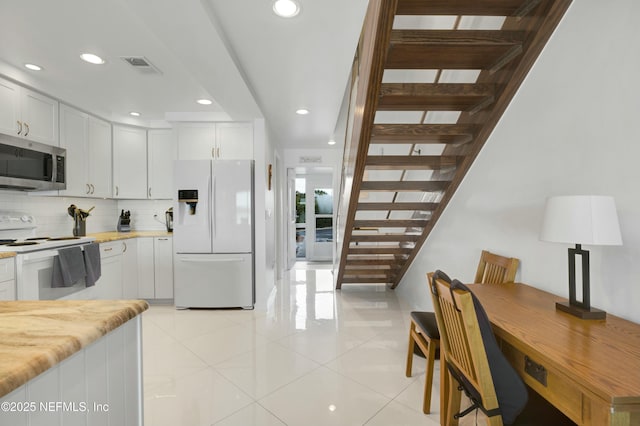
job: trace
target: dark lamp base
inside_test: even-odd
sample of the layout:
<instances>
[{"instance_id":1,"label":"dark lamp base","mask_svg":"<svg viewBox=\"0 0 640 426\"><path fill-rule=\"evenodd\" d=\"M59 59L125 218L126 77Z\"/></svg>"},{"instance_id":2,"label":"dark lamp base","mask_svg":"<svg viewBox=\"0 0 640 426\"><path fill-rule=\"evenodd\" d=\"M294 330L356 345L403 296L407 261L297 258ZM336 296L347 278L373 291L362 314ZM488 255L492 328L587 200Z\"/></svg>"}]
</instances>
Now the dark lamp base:
<instances>
[{"instance_id":1,"label":"dark lamp base","mask_svg":"<svg viewBox=\"0 0 640 426\"><path fill-rule=\"evenodd\" d=\"M568 302L556 302L556 310L559 310L565 312L582 319L593 320L606 319L606 312L602 310L592 307L587 309L577 306L572 305Z\"/></svg>"}]
</instances>

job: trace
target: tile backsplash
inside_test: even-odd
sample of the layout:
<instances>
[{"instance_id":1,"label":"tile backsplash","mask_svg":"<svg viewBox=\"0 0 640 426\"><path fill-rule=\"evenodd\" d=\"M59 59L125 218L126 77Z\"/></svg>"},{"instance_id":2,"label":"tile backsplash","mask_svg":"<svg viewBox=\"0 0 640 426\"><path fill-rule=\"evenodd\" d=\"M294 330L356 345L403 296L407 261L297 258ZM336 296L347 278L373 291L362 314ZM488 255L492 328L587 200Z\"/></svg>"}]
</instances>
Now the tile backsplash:
<instances>
[{"instance_id":1,"label":"tile backsplash","mask_svg":"<svg viewBox=\"0 0 640 426\"><path fill-rule=\"evenodd\" d=\"M0 190L0 210L5 210L21 212L32 215L36 218L37 228L36 235L54 237L71 235L74 221L67 213L69 205L74 204L85 211L95 206L87 220L87 233L115 231L121 210L131 210L131 227L135 230L165 230L165 211L172 206L172 200L117 200L36 195L35 191L30 193L17 191Z\"/></svg>"},{"instance_id":2,"label":"tile backsplash","mask_svg":"<svg viewBox=\"0 0 640 426\"><path fill-rule=\"evenodd\" d=\"M87 220L87 232L91 233L115 230L118 216L117 202L113 200L51 196L38 195L34 192L29 193L17 191L0 190L0 210L5 210L21 212L34 216L37 224L36 235L54 237L71 235L74 223L73 218L68 215L67 209L72 203L85 211L95 206Z\"/></svg>"}]
</instances>

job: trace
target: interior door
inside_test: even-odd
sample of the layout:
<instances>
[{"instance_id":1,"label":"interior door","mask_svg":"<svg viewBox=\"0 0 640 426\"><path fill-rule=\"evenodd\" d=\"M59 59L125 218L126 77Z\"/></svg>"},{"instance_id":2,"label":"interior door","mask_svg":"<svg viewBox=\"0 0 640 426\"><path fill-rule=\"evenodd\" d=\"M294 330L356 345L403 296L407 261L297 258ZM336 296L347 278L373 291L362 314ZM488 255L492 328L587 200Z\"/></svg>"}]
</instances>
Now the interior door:
<instances>
[{"instance_id":1,"label":"interior door","mask_svg":"<svg viewBox=\"0 0 640 426\"><path fill-rule=\"evenodd\" d=\"M287 171L287 229L287 269L291 269L294 265L296 261L296 249L297 245L296 240L296 202L295 179L295 170L290 168Z\"/></svg>"},{"instance_id":2,"label":"interior door","mask_svg":"<svg viewBox=\"0 0 640 426\"><path fill-rule=\"evenodd\" d=\"M333 217L334 208L332 180L332 173L321 173L323 174L306 175L306 195L307 205L306 209L307 259L313 261L331 261L332 257L334 236Z\"/></svg>"}]
</instances>

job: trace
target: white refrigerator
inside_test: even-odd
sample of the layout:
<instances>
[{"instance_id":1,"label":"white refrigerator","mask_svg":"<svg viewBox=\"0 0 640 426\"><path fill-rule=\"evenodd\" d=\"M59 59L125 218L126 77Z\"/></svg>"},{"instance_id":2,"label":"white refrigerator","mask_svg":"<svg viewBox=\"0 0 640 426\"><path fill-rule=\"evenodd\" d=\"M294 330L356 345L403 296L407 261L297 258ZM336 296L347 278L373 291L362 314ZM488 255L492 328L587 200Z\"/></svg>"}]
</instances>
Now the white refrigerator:
<instances>
[{"instance_id":1,"label":"white refrigerator","mask_svg":"<svg viewBox=\"0 0 640 426\"><path fill-rule=\"evenodd\" d=\"M174 297L176 308L253 308L255 302L254 279L254 231L253 160L176 160L174 164L174 223L173 232L175 292Z\"/></svg>"}]
</instances>

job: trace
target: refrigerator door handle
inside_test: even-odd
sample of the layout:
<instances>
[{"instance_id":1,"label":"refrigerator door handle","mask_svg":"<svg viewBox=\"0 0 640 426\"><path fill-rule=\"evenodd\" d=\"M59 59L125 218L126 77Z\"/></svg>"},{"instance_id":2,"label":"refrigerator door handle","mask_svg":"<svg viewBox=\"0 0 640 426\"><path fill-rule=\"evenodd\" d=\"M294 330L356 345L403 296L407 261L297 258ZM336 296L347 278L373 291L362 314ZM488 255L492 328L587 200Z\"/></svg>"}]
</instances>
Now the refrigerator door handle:
<instances>
[{"instance_id":1,"label":"refrigerator door handle","mask_svg":"<svg viewBox=\"0 0 640 426\"><path fill-rule=\"evenodd\" d=\"M213 233L212 226L210 218L212 217L212 190L211 191L212 181L211 183L212 178L210 174L207 180L207 190L208 194L207 201L207 208L209 220L207 220L207 224L209 236L211 244L213 243ZM213 247L210 248L213 249Z\"/></svg>"},{"instance_id":2,"label":"refrigerator door handle","mask_svg":"<svg viewBox=\"0 0 640 426\"><path fill-rule=\"evenodd\" d=\"M195 262L208 263L229 262L244 262L245 258L215 258L215 259L199 257L182 257L179 259L183 262Z\"/></svg>"},{"instance_id":3,"label":"refrigerator door handle","mask_svg":"<svg viewBox=\"0 0 640 426\"><path fill-rule=\"evenodd\" d=\"M215 243L216 229L216 220L217 206L217 202L215 198L217 194L216 193L216 177L214 174L212 177L212 190L210 193L211 202L213 203L212 210L210 213L210 216L212 224L212 243ZM215 251L216 247L213 247L214 252Z\"/></svg>"}]
</instances>

